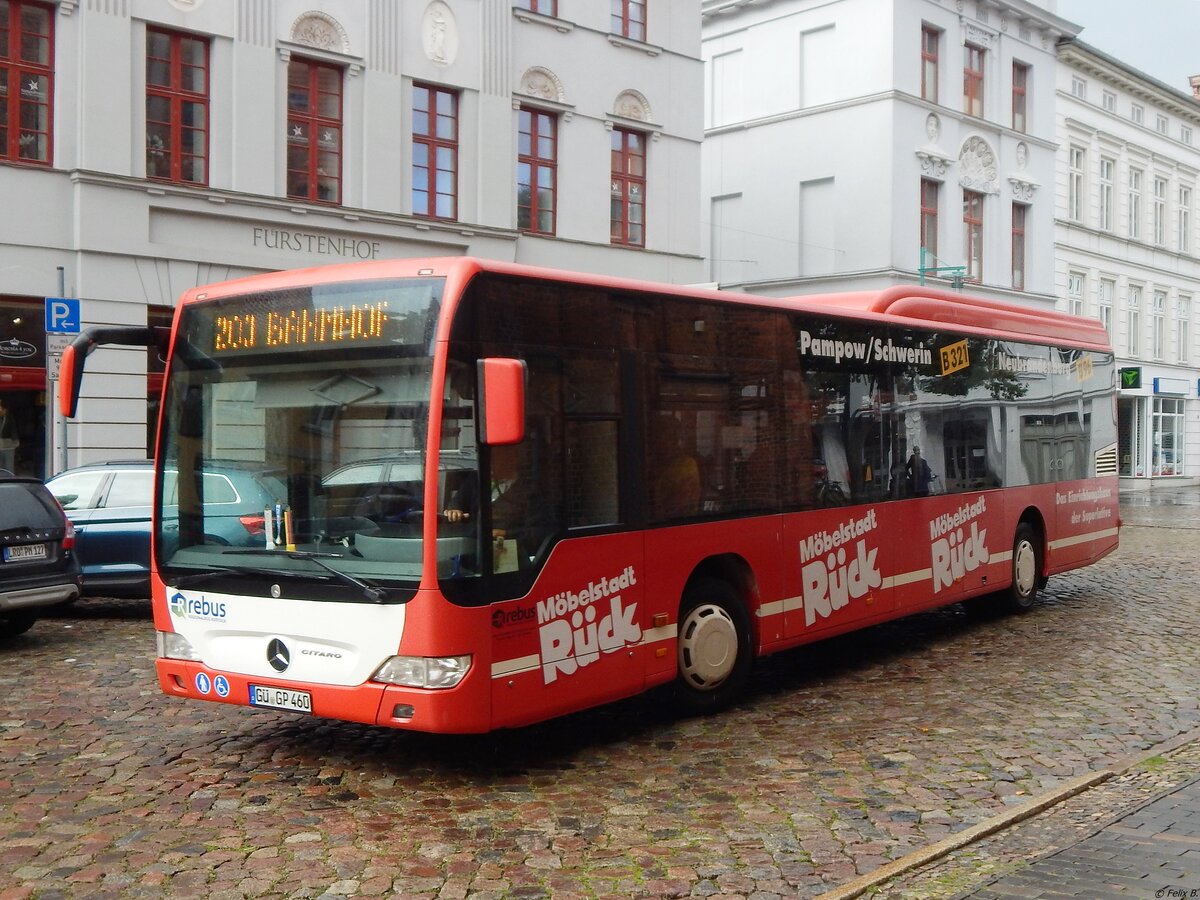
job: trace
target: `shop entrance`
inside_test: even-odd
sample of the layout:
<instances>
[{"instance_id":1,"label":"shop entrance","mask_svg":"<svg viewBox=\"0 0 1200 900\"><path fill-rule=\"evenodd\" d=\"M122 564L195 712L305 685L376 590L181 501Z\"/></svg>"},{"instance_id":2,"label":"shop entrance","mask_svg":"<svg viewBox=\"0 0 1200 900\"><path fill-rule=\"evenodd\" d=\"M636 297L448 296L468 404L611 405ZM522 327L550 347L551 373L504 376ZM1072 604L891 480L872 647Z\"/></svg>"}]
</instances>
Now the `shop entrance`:
<instances>
[{"instance_id":1,"label":"shop entrance","mask_svg":"<svg viewBox=\"0 0 1200 900\"><path fill-rule=\"evenodd\" d=\"M45 479L46 410L45 391L39 390L6 389L0 383L0 401L5 409L4 415L13 422L19 446L15 450L14 470L16 474Z\"/></svg>"}]
</instances>

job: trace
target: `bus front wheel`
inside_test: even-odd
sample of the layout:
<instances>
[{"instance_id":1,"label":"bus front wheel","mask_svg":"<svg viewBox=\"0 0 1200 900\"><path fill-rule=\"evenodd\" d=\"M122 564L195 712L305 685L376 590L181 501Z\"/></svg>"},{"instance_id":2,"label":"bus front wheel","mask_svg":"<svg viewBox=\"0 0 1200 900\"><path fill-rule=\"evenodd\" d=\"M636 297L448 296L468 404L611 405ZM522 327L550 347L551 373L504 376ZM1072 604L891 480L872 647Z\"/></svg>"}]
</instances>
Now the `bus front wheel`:
<instances>
[{"instance_id":1,"label":"bus front wheel","mask_svg":"<svg viewBox=\"0 0 1200 900\"><path fill-rule=\"evenodd\" d=\"M675 692L678 704L689 714L707 713L722 708L736 697L748 678L751 664L749 625L746 612L735 591L726 582L716 579L700 579L689 586L682 601L677 640L678 673Z\"/></svg>"}]
</instances>

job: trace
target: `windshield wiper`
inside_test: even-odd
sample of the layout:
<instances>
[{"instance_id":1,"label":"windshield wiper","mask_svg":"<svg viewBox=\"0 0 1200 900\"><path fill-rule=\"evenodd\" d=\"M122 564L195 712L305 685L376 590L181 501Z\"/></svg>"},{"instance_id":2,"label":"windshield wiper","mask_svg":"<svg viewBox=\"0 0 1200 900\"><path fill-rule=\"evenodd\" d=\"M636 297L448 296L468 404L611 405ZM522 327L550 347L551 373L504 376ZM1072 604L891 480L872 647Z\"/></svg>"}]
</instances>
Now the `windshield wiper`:
<instances>
[{"instance_id":1,"label":"windshield wiper","mask_svg":"<svg viewBox=\"0 0 1200 900\"><path fill-rule=\"evenodd\" d=\"M343 582L359 589L368 600L377 603L382 603L385 597L385 591L358 578L324 563L323 558L344 559L346 554L326 552L274 550L265 548L246 548L221 551L223 555L251 555L284 556L290 559L310 561ZM277 570L260 570L276 574Z\"/></svg>"},{"instance_id":2,"label":"windshield wiper","mask_svg":"<svg viewBox=\"0 0 1200 900\"><path fill-rule=\"evenodd\" d=\"M179 576L172 581L167 582L167 587L178 588L192 587L229 574L256 575L275 575L279 574L277 570L265 569L247 566L228 566L223 568L193 573Z\"/></svg>"}]
</instances>

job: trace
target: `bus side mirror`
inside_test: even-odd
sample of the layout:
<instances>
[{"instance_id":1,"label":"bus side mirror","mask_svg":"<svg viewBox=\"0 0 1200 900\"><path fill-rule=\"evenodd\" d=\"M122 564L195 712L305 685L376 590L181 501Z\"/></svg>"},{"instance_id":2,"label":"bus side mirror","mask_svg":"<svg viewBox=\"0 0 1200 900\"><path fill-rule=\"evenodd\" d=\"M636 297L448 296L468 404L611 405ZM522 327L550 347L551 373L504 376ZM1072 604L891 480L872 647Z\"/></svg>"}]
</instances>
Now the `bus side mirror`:
<instances>
[{"instance_id":1,"label":"bus side mirror","mask_svg":"<svg viewBox=\"0 0 1200 900\"><path fill-rule=\"evenodd\" d=\"M64 350L60 361L58 391L58 402L60 411L65 418L73 418L76 414L81 385L83 370L83 366L78 364L76 357L76 349L74 345L68 345Z\"/></svg>"},{"instance_id":2,"label":"bus side mirror","mask_svg":"<svg viewBox=\"0 0 1200 900\"><path fill-rule=\"evenodd\" d=\"M487 445L505 445L521 443L525 435L525 393L526 367L523 360L503 358L485 358L478 361L481 436L480 442Z\"/></svg>"},{"instance_id":3,"label":"bus side mirror","mask_svg":"<svg viewBox=\"0 0 1200 900\"><path fill-rule=\"evenodd\" d=\"M59 373L59 408L65 418L72 418L76 415L86 357L96 348L103 345L121 345L141 347L158 346L161 355L165 358L171 332L169 328L157 326L97 326L83 330L65 349L62 355Z\"/></svg>"}]
</instances>

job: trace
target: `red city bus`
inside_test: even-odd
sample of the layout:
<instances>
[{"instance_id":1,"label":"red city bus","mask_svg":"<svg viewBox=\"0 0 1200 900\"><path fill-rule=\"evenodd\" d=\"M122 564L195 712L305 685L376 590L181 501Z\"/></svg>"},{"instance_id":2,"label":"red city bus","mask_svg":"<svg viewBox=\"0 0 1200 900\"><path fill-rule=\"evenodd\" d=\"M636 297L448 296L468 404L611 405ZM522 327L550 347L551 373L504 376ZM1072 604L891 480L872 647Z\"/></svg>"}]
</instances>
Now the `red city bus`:
<instances>
[{"instance_id":1,"label":"red city bus","mask_svg":"<svg viewBox=\"0 0 1200 900\"><path fill-rule=\"evenodd\" d=\"M91 329L63 359L63 412L73 416L86 354L100 343L162 344L170 349L159 426L152 588L160 687L169 695L432 732L475 732L518 726L670 684L687 711L718 709L744 686L753 658L915 612L961 601L1027 610L1049 576L1095 562L1118 546L1115 360L1099 322L920 287L794 298L764 298L457 258L381 261L263 275L188 291L168 329ZM229 462L260 467L280 488L274 503L246 521L247 541L231 546L213 528L224 498L213 475Z\"/></svg>"}]
</instances>

